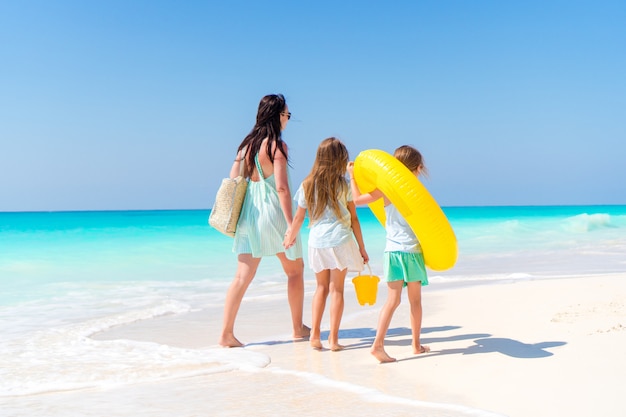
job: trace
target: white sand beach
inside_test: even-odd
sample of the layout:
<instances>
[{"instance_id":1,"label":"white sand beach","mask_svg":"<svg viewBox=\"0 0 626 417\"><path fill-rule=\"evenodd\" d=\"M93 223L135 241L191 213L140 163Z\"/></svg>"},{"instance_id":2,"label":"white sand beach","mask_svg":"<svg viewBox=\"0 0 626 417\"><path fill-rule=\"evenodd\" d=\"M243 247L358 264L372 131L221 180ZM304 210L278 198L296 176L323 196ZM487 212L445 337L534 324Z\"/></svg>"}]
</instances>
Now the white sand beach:
<instances>
[{"instance_id":1,"label":"white sand beach","mask_svg":"<svg viewBox=\"0 0 626 417\"><path fill-rule=\"evenodd\" d=\"M379 310L386 296L386 286L381 282L376 306L358 306L350 281L346 281L346 305L339 340L348 347L342 352L315 351L305 342L292 342L289 338L289 315L286 303L277 301L244 300L236 325L236 336L248 345L241 352L258 352L270 357L272 362L260 370L238 371L239 376L229 373L166 381L138 391L150 398L149 403L171 408L178 415L288 415L294 413L313 416L336 412L340 415L416 415L414 406L428 407L431 403L451 405L435 407L429 415L503 415L512 417L585 416L623 416L626 412L623 383L626 367L623 356L626 345L626 273L597 276L511 279L506 281L447 284L432 283L424 289L423 302L424 313L422 343L431 346L430 354L412 355L408 303L404 300L394 316L386 342L387 352L399 361L380 365L369 353ZM194 349L215 348L221 322L221 311L213 309L176 316L169 316L118 327L94 336L96 340L132 339ZM126 390L115 389L81 394L83 399L97 404L114 398L108 415L123 415L124 402L143 401ZM186 399L201 386L208 394L205 402ZM307 284L305 318L310 317L311 285ZM266 372L272 372L271 385Z\"/></svg>"}]
</instances>

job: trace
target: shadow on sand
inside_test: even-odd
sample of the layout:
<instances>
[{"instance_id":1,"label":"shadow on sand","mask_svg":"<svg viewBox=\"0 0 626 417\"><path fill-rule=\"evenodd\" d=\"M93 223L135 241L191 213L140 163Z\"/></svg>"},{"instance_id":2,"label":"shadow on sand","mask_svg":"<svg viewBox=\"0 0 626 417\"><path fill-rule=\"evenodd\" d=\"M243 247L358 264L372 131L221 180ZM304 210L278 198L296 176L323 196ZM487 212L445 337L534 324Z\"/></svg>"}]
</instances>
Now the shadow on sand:
<instances>
[{"instance_id":1,"label":"shadow on sand","mask_svg":"<svg viewBox=\"0 0 626 417\"><path fill-rule=\"evenodd\" d=\"M523 359L532 359L548 357L554 354L546 349L548 349L565 345L567 342L555 341L549 341L537 343L525 343L521 341L508 338L501 338L493 337L489 334L467 334L463 335L456 335L448 337L421 337L422 344L430 344L453 341L472 339L474 344L465 348L434 350L427 355L419 355L399 360L409 360L436 356L457 354L466 355L492 353L499 353L511 357ZM385 341L385 345L411 346L411 339ZM422 331L422 334L440 331L461 328L458 326L448 326L440 328ZM410 336L410 329L407 329Z\"/></svg>"},{"instance_id":2,"label":"shadow on sand","mask_svg":"<svg viewBox=\"0 0 626 417\"><path fill-rule=\"evenodd\" d=\"M546 350L547 349L562 346L567 343L558 341L550 342L544 342L531 344L508 338L502 338L488 337L475 340L473 345L466 348L452 349L446 349L431 353L437 355L461 354L466 355L497 352L510 357L525 359L532 359L548 357L554 354Z\"/></svg>"},{"instance_id":3,"label":"shadow on sand","mask_svg":"<svg viewBox=\"0 0 626 417\"><path fill-rule=\"evenodd\" d=\"M454 341L473 339L474 344L465 348L434 350L426 355L418 355L398 360L401 361L432 357L436 356L460 354L465 355L492 353L497 353L516 358L531 359L548 357L554 355L548 349L565 345L567 342L549 341L531 344L508 338L496 338L489 334L461 334L445 337L422 337L428 334L460 329L460 326L423 327L421 340L423 344L433 344ZM345 345L345 350L369 348L375 338L376 330L372 328L355 328L339 330L339 339L361 339L357 342ZM388 330L385 341L385 345L398 346L411 346L411 328L399 327ZM297 340L278 340L250 343L245 346L262 345L273 345L300 342L308 339L301 339ZM324 330L321 334L322 341L327 340L329 332ZM394 339L402 336L410 336L407 338Z\"/></svg>"}]
</instances>

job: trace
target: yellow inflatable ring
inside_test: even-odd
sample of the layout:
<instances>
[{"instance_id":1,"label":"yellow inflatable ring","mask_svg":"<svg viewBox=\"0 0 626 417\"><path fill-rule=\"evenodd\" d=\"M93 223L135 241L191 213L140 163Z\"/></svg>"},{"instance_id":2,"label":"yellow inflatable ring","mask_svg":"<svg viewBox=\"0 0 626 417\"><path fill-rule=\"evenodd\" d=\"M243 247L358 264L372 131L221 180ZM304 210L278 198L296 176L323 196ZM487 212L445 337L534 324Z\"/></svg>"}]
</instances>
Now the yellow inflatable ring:
<instances>
[{"instance_id":1,"label":"yellow inflatable ring","mask_svg":"<svg viewBox=\"0 0 626 417\"><path fill-rule=\"evenodd\" d=\"M456 262L458 250L456 238L450 223L441 209L434 199L413 173L403 164L390 154L380 150L367 150L360 153L355 160L354 167L354 176L361 192L368 193L378 188L398 210L410 226L420 241L426 266L435 271L442 271L452 268ZM385 226L385 215L383 198L368 205L381 224Z\"/></svg>"}]
</instances>

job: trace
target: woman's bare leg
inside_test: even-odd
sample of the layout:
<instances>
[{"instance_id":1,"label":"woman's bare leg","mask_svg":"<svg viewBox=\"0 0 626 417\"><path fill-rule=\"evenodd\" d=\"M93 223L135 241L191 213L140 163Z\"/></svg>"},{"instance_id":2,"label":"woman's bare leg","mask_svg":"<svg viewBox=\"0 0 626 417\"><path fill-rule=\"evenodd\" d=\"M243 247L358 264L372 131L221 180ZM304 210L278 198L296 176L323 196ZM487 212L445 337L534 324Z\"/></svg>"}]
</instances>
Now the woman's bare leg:
<instances>
[{"instance_id":1,"label":"woman's bare leg","mask_svg":"<svg viewBox=\"0 0 626 417\"><path fill-rule=\"evenodd\" d=\"M380 313L376 335L370 351L373 356L382 363L393 362L397 360L389 356L384 349L384 340L392 319L394 313L401 301L401 294L403 286L403 281L393 281L388 283L388 292L387 299Z\"/></svg>"},{"instance_id":2,"label":"woman's bare leg","mask_svg":"<svg viewBox=\"0 0 626 417\"><path fill-rule=\"evenodd\" d=\"M330 272L329 270L324 270L315 274L317 283L316 289L312 301L312 327L310 337L310 343L313 348L320 350L322 349L321 338L321 332L320 330L322 317L324 312L327 297L329 292Z\"/></svg>"},{"instance_id":3,"label":"woman's bare leg","mask_svg":"<svg viewBox=\"0 0 626 417\"><path fill-rule=\"evenodd\" d=\"M289 260L284 253L277 254L288 280L288 299L291 311L293 330L293 339L307 338L310 333L309 327L305 326L303 322L304 288L304 263L302 258L294 260Z\"/></svg>"},{"instance_id":4,"label":"woman's bare leg","mask_svg":"<svg viewBox=\"0 0 626 417\"><path fill-rule=\"evenodd\" d=\"M243 297L248 287L255 275L261 258L253 258L251 254L240 254L238 257L238 264L236 274L228 289L225 301L224 308L223 327L219 343L222 347L240 347L244 345L234 336L234 323Z\"/></svg>"},{"instance_id":5,"label":"woman's bare leg","mask_svg":"<svg viewBox=\"0 0 626 417\"><path fill-rule=\"evenodd\" d=\"M330 291L331 297L330 320L329 344L332 351L338 351L344 349L344 346L340 345L339 342L338 334L344 309L344 291L345 279L347 272L347 268L343 270L334 269L330 271Z\"/></svg>"}]
</instances>

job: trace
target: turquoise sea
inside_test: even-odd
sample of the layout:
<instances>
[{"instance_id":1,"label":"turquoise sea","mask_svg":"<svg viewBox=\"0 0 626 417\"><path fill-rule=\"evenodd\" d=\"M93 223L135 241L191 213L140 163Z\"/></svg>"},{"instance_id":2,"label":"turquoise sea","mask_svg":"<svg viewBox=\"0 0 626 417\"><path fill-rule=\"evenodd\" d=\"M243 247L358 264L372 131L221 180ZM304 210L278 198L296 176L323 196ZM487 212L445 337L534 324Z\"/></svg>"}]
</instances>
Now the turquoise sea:
<instances>
[{"instance_id":1,"label":"turquoise sea","mask_svg":"<svg viewBox=\"0 0 626 417\"><path fill-rule=\"evenodd\" d=\"M164 349L162 345L136 343L98 343L89 338L91 334L119 325L169 314L177 314L222 305L226 289L235 271L236 259L231 250L232 239L225 237L207 225L209 210L183 210L179 211L30 212L0 212L0 405L14 397L37 396L52 391L68 391L157 380L216 372L215 364L225 360L204 351ZM441 272L430 272L431 290L443 285L459 285L483 280L537 279L559 276L590 275L626 271L626 206L542 206L538 207L448 207L444 209L458 239L459 257L454 268ZM278 261L272 258L263 261L247 296L285 298L284 277ZM382 275L381 263L385 231L366 207L358 210L373 273ZM306 268L305 281L315 281L312 272ZM308 237L303 229L303 242Z\"/></svg>"}]
</instances>

